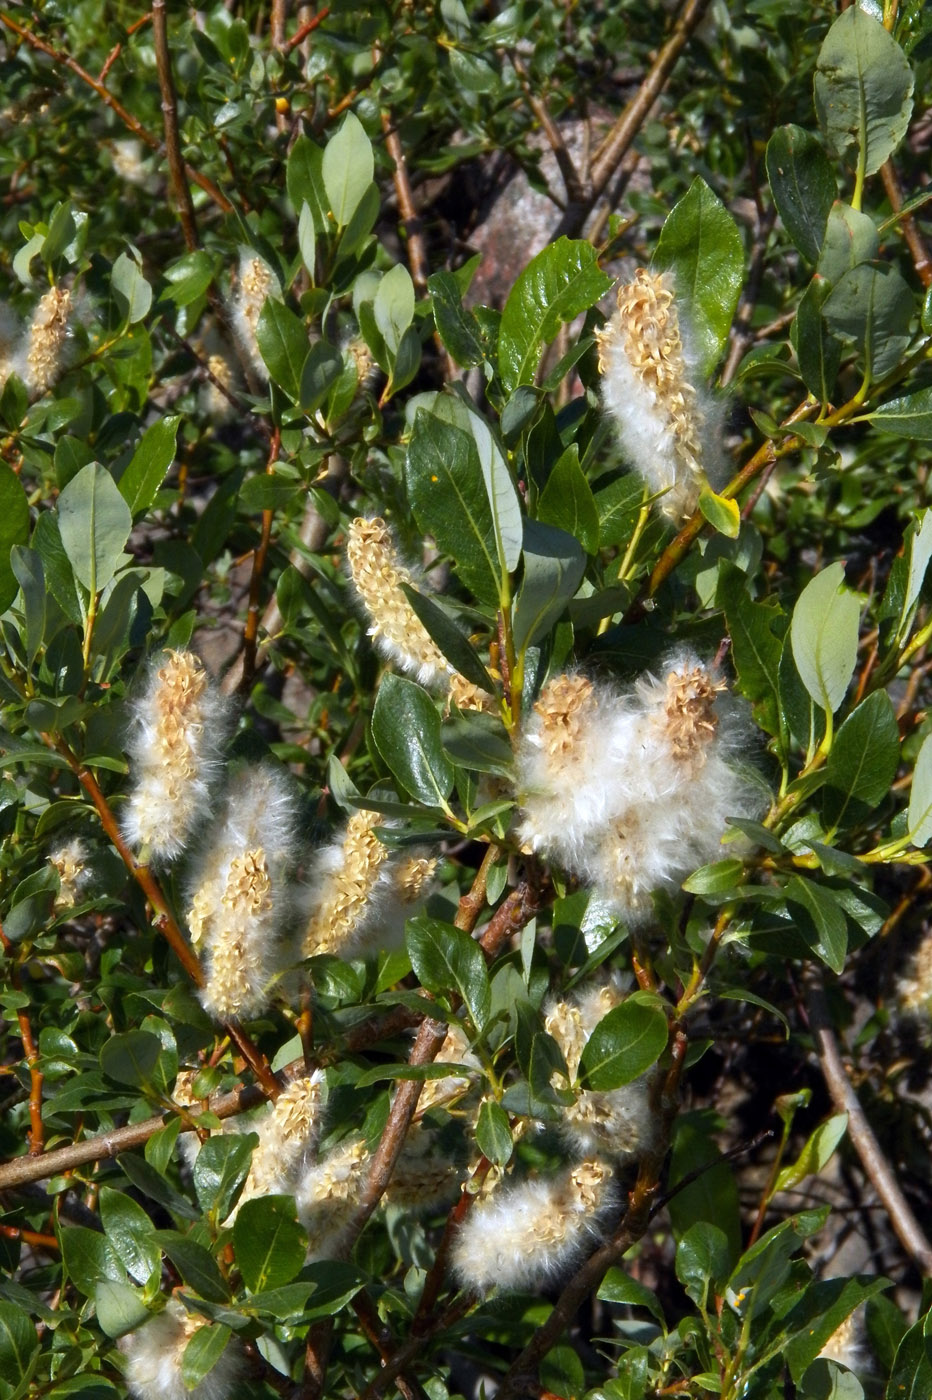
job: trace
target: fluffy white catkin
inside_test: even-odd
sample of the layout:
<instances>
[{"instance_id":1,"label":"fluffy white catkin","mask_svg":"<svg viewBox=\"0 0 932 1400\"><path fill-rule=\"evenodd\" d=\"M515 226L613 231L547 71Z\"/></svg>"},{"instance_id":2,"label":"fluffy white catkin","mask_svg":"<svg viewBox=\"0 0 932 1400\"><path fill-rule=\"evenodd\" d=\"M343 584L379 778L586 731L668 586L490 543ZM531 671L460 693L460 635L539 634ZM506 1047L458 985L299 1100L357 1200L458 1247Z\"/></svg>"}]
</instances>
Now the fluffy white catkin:
<instances>
[{"instance_id":1,"label":"fluffy white catkin","mask_svg":"<svg viewBox=\"0 0 932 1400\"><path fill-rule=\"evenodd\" d=\"M294 1080L267 1109L262 1118L246 1126L258 1134L259 1141L254 1150L248 1175L237 1203L224 1225L231 1225L243 1204L247 1201L270 1194L293 1194L320 1134L320 1099L324 1075L318 1069L309 1076Z\"/></svg>"},{"instance_id":2,"label":"fluffy white catkin","mask_svg":"<svg viewBox=\"0 0 932 1400\"><path fill-rule=\"evenodd\" d=\"M472 1207L455 1237L451 1254L452 1269L462 1286L483 1295L497 1287L508 1292L524 1289L531 1291L577 1262L594 1243L618 1199L610 1167L596 1159L587 1159L552 1177L502 1186Z\"/></svg>"},{"instance_id":3,"label":"fluffy white catkin","mask_svg":"<svg viewBox=\"0 0 932 1400\"><path fill-rule=\"evenodd\" d=\"M251 250L241 249L239 267L235 288L227 307L230 325L246 365L260 381L268 380L268 371L258 346L256 331L263 306L269 296L280 297L280 288L277 278L267 263Z\"/></svg>"},{"instance_id":4,"label":"fluffy white catkin","mask_svg":"<svg viewBox=\"0 0 932 1400\"><path fill-rule=\"evenodd\" d=\"M188 922L192 938L205 960L205 983L199 994L206 1011L220 1019L256 1015L268 1005L272 987L291 959L281 936L291 908L287 876L298 847L298 807L296 794L288 774L270 764L249 765L233 777L228 788L223 815L211 844L204 850L195 872Z\"/></svg>"},{"instance_id":5,"label":"fluffy white catkin","mask_svg":"<svg viewBox=\"0 0 932 1400\"><path fill-rule=\"evenodd\" d=\"M413 676L423 685L441 694L447 694L452 702L461 709L495 710L494 700L458 673L430 636L402 590L401 585L416 586L414 574L402 563L390 529L383 519L358 517L351 524L347 535L346 554L352 582L369 620L368 632L381 654L401 670Z\"/></svg>"},{"instance_id":6,"label":"fluffy white catkin","mask_svg":"<svg viewBox=\"0 0 932 1400\"><path fill-rule=\"evenodd\" d=\"M696 367L689 356L669 276L638 269L633 281L619 289L617 312L597 336L604 406L614 421L626 456L653 493L662 493L661 508L678 526L695 510L715 449L711 444L715 435L717 414L695 385Z\"/></svg>"},{"instance_id":7,"label":"fluffy white catkin","mask_svg":"<svg viewBox=\"0 0 932 1400\"><path fill-rule=\"evenodd\" d=\"M178 1299L172 1298L161 1312L153 1316L139 1328L120 1339L119 1346L125 1357L125 1380L133 1400L227 1400L241 1368L241 1356L238 1342L233 1338L216 1364L193 1390L186 1389L182 1375L182 1362L185 1349L191 1338L206 1322L190 1315Z\"/></svg>"},{"instance_id":8,"label":"fluffy white catkin","mask_svg":"<svg viewBox=\"0 0 932 1400\"><path fill-rule=\"evenodd\" d=\"M132 721L127 743L133 785L123 813L123 829L131 846L147 849L151 860L168 861L182 854L197 827L210 816L211 796L221 770L221 756L229 725L229 706L211 681L201 661L191 651L171 650L158 657L151 667L147 685L132 705Z\"/></svg>"},{"instance_id":9,"label":"fluffy white catkin","mask_svg":"<svg viewBox=\"0 0 932 1400\"><path fill-rule=\"evenodd\" d=\"M353 1137L344 1140L331 1150L323 1160L305 1171L294 1192L298 1218L308 1234L308 1260L336 1258L345 1242L369 1168L370 1155L362 1139Z\"/></svg>"},{"instance_id":10,"label":"fluffy white catkin","mask_svg":"<svg viewBox=\"0 0 932 1400\"><path fill-rule=\"evenodd\" d=\"M516 768L518 792L523 812L519 835L524 844L580 875L606 904L632 923L650 914L652 891L675 888L693 869L718 857L728 817L755 817L760 799L750 780L729 761L749 746L749 728L736 704L725 705L722 715L717 700L725 685L693 654L683 651L669 659L660 678L646 677L624 693L578 674L554 677L541 693L519 745Z\"/></svg>"},{"instance_id":11,"label":"fluffy white catkin","mask_svg":"<svg viewBox=\"0 0 932 1400\"><path fill-rule=\"evenodd\" d=\"M66 288L52 287L40 299L23 342L18 351L14 366L31 396L45 393L54 383L59 375L68 332L68 324L72 306L71 294Z\"/></svg>"}]
</instances>

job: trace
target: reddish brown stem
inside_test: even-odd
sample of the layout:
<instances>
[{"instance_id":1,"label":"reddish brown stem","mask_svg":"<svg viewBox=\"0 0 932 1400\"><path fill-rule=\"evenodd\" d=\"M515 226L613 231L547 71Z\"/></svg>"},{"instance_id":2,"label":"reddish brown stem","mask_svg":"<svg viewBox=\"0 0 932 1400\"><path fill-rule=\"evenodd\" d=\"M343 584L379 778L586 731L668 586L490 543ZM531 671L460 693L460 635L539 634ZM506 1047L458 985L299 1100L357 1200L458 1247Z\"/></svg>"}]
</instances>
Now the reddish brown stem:
<instances>
[{"instance_id":1,"label":"reddish brown stem","mask_svg":"<svg viewBox=\"0 0 932 1400\"><path fill-rule=\"evenodd\" d=\"M195 251L199 245L194 208L182 155L177 110L177 97L174 83L168 39L165 0L153 0L152 20L155 55L160 88L166 151L171 179L186 245L189 251Z\"/></svg>"},{"instance_id":2,"label":"reddish brown stem","mask_svg":"<svg viewBox=\"0 0 932 1400\"><path fill-rule=\"evenodd\" d=\"M17 35L32 48L47 55L57 64L67 69L94 90L101 99L136 137L152 150L160 150L162 144L157 137L141 124L134 115L119 102L100 80L96 79L69 55L53 47L4 12L0 12L0 23ZM199 186L223 212L230 213L234 207L213 181L188 165L184 166L187 177Z\"/></svg>"},{"instance_id":3,"label":"reddish brown stem","mask_svg":"<svg viewBox=\"0 0 932 1400\"><path fill-rule=\"evenodd\" d=\"M383 1367L391 1363L397 1349L389 1328L381 1322L372 1300L364 1290L353 1299L353 1307L366 1338L379 1354ZM395 1385L404 1400L426 1400L426 1393L417 1381L399 1372L395 1378Z\"/></svg>"},{"instance_id":4,"label":"reddish brown stem","mask_svg":"<svg viewBox=\"0 0 932 1400\"><path fill-rule=\"evenodd\" d=\"M909 251L917 277L926 288L932 285L932 259L915 219L911 213L899 216L898 223ZM892 160L888 159L880 168L880 172L888 200L894 213L899 215L903 202L903 194Z\"/></svg>"},{"instance_id":5,"label":"reddish brown stem","mask_svg":"<svg viewBox=\"0 0 932 1400\"><path fill-rule=\"evenodd\" d=\"M5 1224L0 1224L0 1235L10 1239L19 1239L30 1246L45 1249L56 1253L60 1251L60 1245L58 1240L55 1236L41 1233Z\"/></svg>"},{"instance_id":6,"label":"reddish brown stem","mask_svg":"<svg viewBox=\"0 0 932 1400\"><path fill-rule=\"evenodd\" d=\"M30 1075L29 1113L30 1117L29 1146L28 1151L31 1156L42 1155L44 1148L44 1127L42 1119L42 1098L44 1077L39 1068L39 1054L28 1013L25 1008L18 1008L17 1017L25 1059ZM9 941L0 925L0 943L8 956L12 955L14 945ZM10 982L15 991L22 991L18 966L11 970Z\"/></svg>"},{"instance_id":7,"label":"reddish brown stem","mask_svg":"<svg viewBox=\"0 0 932 1400\"><path fill-rule=\"evenodd\" d=\"M412 1327L412 1335L423 1329L435 1307L443 1283L448 1255L456 1234L477 1198L479 1190L491 1167L491 1163L482 1156L468 1184L471 1189L463 1189L459 1198L448 1216L443 1235L430 1270L427 1276Z\"/></svg>"},{"instance_id":8,"label":"reddish brown stem","mask_svg":"<svg viewBox=\"0 0 932 1400\"><path fill-rule=\"evenodd\" d=\"M526 877L507 897L488 923L479 940L480 945L489 960L494 958L516 933L520 931L553 896L553 888L536 863L529 862Z\"/></svg>"},{"instance_id":9,"label":"reddish brown stem","mask_svg":"<svg viewBox=\"0 0 932 1400\"><path fill-rule=\"evenodd\" d=\"M283 51L288 54L296 47L326 19L330 12L330 6L322 8L318 13L299 26L298 31L283 45Z\"/></svg>"}]
</instances>

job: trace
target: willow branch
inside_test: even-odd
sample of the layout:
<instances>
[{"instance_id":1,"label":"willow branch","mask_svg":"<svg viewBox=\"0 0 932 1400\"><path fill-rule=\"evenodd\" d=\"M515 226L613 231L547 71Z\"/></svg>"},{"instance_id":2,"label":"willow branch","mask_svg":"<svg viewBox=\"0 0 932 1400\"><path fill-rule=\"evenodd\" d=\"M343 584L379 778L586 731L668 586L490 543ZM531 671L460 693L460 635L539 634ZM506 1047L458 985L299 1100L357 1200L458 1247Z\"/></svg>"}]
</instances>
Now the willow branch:
<instances>
[{"instance_id":1,"label":"willow branch","mask_svg":"<svg viewBox=\"0 0 932 1400\"><path fill-rule=\"evenodd\" d=\"M507 897L486 926L479 941L481 948L489 959L494 958L515 934L525 927L530 920L550 901L554 892L552 886L536 861L532 861L528 863L526 876Z\"/></svg>"},{"instance_id":2,"label":"willow branch","mask_svg":"<svg viewBox=\"0 0 932 1400\"><path fill-rule=\"evenodd\" d=\"M708 7L709 0L686 0L670 36L641 85L600 145L593 158L589 189L585 200L570 202L555 235L579 236L594 203L604 191L631 145L666 83L678 59Z\"/></svg>"},{"instance_id":3,"label":"willow branch","mask_svg":"<svg viewBox=\"0 0 932 1400\"><path fill-rule=\"evenodd\" d=\"M66 53L55 48L40 38L5 12L0 12L0 23L17 35L33 49L49 57L57 64L66 68L95 91L100 98L141 142L153 150L159 151L163 148L160 140L151 132L98 80ZM207 194L216 206L226 213L231 213L234 207L213 181L186 163L184 168L188 178Z\"/></svg>"},{"instance_id":4,"label":"willow branch","mask_svg":"<svg viewBox=\"0 0 932 1400\"><path fill-rule=\"evenodd\" d=\"M196 251L199 243L193 204L182 155L177 110L177 98L172 71L164 0L153 0L151 12L154 44L161 97L166 152L171 179L186 245L189 251Z\"/></svg>"},{"instance_id":5,"label":"willow branch","mask_svg":"<svg viewBox=\"0 0 932 1400\"><path fill-rule=\"evenodd\" d=\"M912 213L902 214L903 195L892 159L888 158L879 169L889 203L894 214L898 216L897 220L908 248L917 276L925 289L932 285L932 259L921 233L917 222Z\"/></svg>"},{"instance_id":6,"label":"willow branch","mask_svg":"<svg viewBox=\"0 0 932 1400\"><path fill-rule=\"evenodd\" d=\"M243 634L242 657L242 669L238 689L242 692L247 691L252 683L256 668L259 619L259 601L262 577L264 572L271 536L273 512L270 507L263 510L259 544L254 552L248 594L247 614ZM280 451L280 431L277 427L273 433L271 445L266 467L266 474L271 476Z\"/></svg>"},{"instance_id":7,"label":"willow branch","mask_svg":"<svg viewBox=\"0 0 932 1400\"><path fill-rule=\"evenodd\" d=\"M820 986L811 986L808 993L809 1022L823 1075L835 1108L848 1115L848 1133L868 1177L887 1211L892 1226L902 1245L925 1277L932 1277L932 1245L909 1205L870 1125L846 1072L832 1024L824 991Z\"/></svg>"}]
</instances>

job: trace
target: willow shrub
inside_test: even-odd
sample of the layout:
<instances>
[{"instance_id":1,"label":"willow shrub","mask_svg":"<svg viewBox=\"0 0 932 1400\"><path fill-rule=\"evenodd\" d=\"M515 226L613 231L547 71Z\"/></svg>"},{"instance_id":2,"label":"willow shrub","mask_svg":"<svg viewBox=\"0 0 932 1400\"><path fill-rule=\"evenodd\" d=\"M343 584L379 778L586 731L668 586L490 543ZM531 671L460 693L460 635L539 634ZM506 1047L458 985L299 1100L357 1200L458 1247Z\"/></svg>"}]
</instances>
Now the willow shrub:
<instances>
[{"instance_id":1,"label":"willow shrub","mask_svg":"<svg viewBox=\"0 0 932 1400\"><path fill-rule=\"evenodd\" d=\"M920 1071L931 989L920 914L932 817L932 744L927 740L930 520L924 443L932 439L929 279L916 170L929 22L920 5L710 7L663 99L634 146L653 181L587 240L585 180L496 311L468 297L477 262L445 248L441 212L481 152L508 148L540 184L538 119L616 98L616 53L645 72L665 34L661 7L358 7L288 16L235 4L181 17L95 4L0 15L5 38L0 626L4 1094L0 1397L213 1397L498 1394L920 1397L932 1392L927 1291L932 1252L908 1206L930 1202L927 1126L906 1087ZM824 1243L838 1227L819 1183L836 1166L895 1218L860 1275L834 1270ZM714 1110L727 1077L751 1088L772 1133L751 1139ZM222 677L200 661L227 640Z\"/></svg>"}]
</instances>

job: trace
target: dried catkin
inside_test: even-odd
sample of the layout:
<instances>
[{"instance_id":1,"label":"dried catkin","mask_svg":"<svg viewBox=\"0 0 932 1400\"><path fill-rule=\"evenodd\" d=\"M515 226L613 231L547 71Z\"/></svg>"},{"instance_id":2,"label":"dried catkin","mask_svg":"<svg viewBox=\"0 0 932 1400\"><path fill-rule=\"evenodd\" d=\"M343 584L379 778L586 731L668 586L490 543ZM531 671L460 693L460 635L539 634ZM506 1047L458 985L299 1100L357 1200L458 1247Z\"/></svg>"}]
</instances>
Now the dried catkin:
<instances>
[{"instance_id":1,"label":"dried catkin","mask_svg":"<svg viewBox=\"0 0 932 1400\"><path fill-rule=\"evenodd\" d=\"M455 1237L451 1258L453 1269L461 1285L483 1295L498 1287L504 1291L533 1290L580 1259L599 1233L618 1201L610 1167L599 1159L588 1159L550 1178L503 1185L473 1206Z\"/></svg>"},{"instance_id":2,"label":"dried catkin","mask_svg":"<svg viewBox=\"0 0 932 1400\"><path fill-rule=\"evenodd\" d=\"M123 815L123 829L131 846L147 849L150 860L165 861L178 857L186 847L196 828L210 816L211 798L221 771L221 756L229 725L229 707L210 679L201 661L192 652L171 650L159 657L152 667L147 685L132 707L132 720L127 745L133 784Z\"/></svg>"},{"instance_id":3,"label":"dried catkin","mask_svg":"<svg viewBox=\"0 0 932 1400\"><path fill-rule=\"evenodd\" d=\"M422 624L402 589L402 585L416 586L415 576L402 562L389 527L382 518L366 519L359 516L349 526L346 546L347 560L353 585L369 620L368 633L379 651L397 667L437 693L447 695L459 709L492 710L496 708L493 698L456 672Z\"/></svg>"},{"instance_id":4,"label":"dried catkin","mask_svg":"<svg viewBox=\"0 0 932 1400\"><path fill-rule=\"evenodd\" d=\"M662 493L661 508L677 525L694 512L711 463L717 455L711 443L717 424L715 411L695 386L696 367L689 357L669 276L638 269L632 282L618 289L618 311L598 334L599 358L604 405L614 421L626 456L653 493Z\"/></svg>"}]
</instances>

